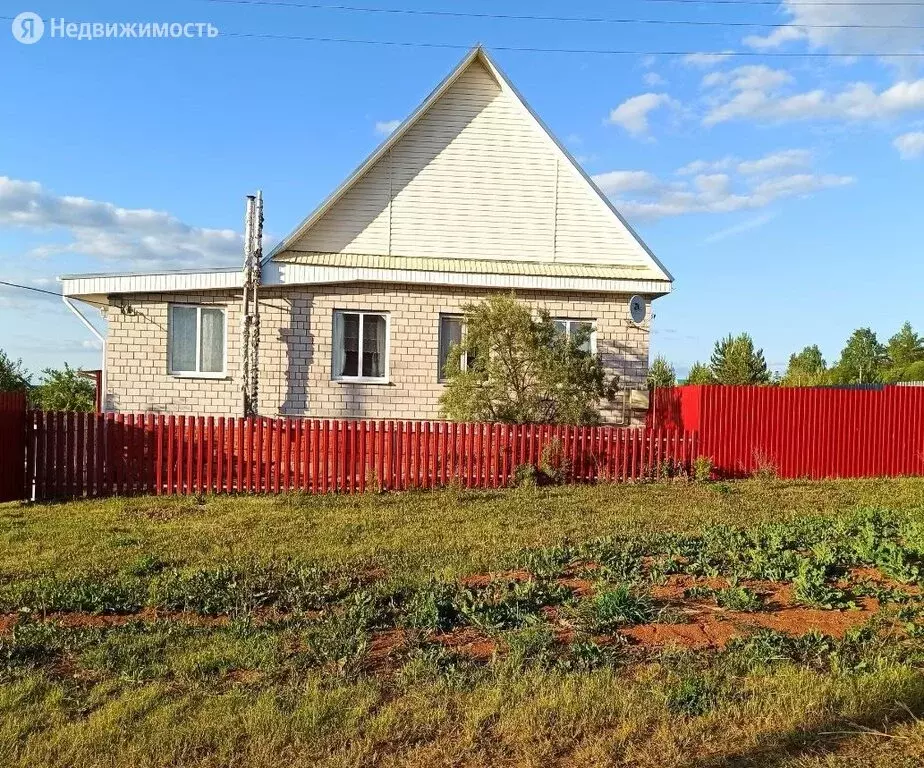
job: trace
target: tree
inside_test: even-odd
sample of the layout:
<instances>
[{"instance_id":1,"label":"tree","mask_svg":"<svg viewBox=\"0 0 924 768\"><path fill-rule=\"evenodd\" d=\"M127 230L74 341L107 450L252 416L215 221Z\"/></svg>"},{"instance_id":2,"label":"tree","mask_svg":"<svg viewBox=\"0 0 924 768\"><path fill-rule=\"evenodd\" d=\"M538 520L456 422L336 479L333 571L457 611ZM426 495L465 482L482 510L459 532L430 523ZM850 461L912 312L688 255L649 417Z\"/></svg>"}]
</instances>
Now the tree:
<instances>
[{"instance_id":1,"label":"tree","mask_svg":"<svg viewBox=\"0 0 924 768\"><path fill-rule=\"evenodd\" d=\"M887 360L886 348L878 341L876 334L869 328L860 328L853 332L842 351L836 370L836 378L840 383L851 384L863 384L881 382Z\"/></svg>"},{"instance_id":2,"label":"tree","mask_svg":"<svg viewBox=\"0 0 924 768\"><path fill-rule=\"evenodd\" d=\"M647 378L647 384L650 389L675 386L676 382L676 376L674 368L664 357L659 355L654 360L648 371Z\"/></svg>"},{"instance_id":3,"label":"tree","mask_svg":"<svg viewBox=\"0 0 924 768\"><path fill-rule=\"evenodd\" d=\"M743 333L736 337L730 335L716 342L710 365L714 377L717 383L730 385L743 384L761 384L770 382L770 376L762 349L755 350L753 341L748 334Z\"/></svg>"},{"instance_id":4,"label":"tree","mask_svg":"<svg viewBox=\"0 0 924 768\"><path fill-rule=\"evenodd\" d=\"M915 364L924 361L924 339L914 331L910 323L906 321L897 333L890 338L886 347L886 354L888 358L888 366L883 375L884 380L892 382L897 381L914 380L906 377L906 369Z\"/></svg>"},{"instance_id":5,"label":"tree","mask_svg":"<svg viewBox=\"0 0 924 768\"><path fill-rule=\"evenodd\" d=\"M818 345L806 346L801 352L790 356L787 369L781 381L784 386L817 386L827 383L829 377L825 361Z\"/></svg>"},{"instance_id":6,"label":"tree","mask_svg":"<svg viewBox=\"0 0 924 768\"><path fill-rule=\"evenodd\" d=\"M924 360L922 360L911 364L901 370L900 378L896 379L897 381L908 382L920 382L924 381Z\"/></svg>"},{"instance_id":7,"label":"tree","mask_svg":"<svg viewBox=\"0 0 924 768\"><path fill-rule=\"evenodd\" d=\"M95 385L66 364L63 370L47 368L42 371L44 381L33 389L32 400L39 409L50 411L93 411L95 407Z\"/></svg>"},{"instance_id":8,"label":"tree","mask_svg":"<svg viewBox=\"0 0 924 768\"><path fill-rule=\"evenodd\" d=\"M687 384L712 384L716 383L715 378L709 366L697 361L691 367L685 382Z\"/></svg>"},{"instance_id":9,"label":"tree","mask_svg":"<svg viewBox=\"0 0 924 768\"><path fill-rule=\"evenodd\" d=\"M0 350L0 392L6 392L28 390L31 385L31 374L23 368L21 359L14 361L2 350Z\"/></svg>"},{"instance_id":10,"label":"tree","mask_svg":"<svg viewBox=\"0 0 924 768\"><path fill-rule=\"evenodd\" d=\"M593 423L599 421L599 402L602 397L613 396L612 387L606 388L604 370L597 356L582 348L589 339L590 328L580 328L568 335L561 332L546 311L535 316L511 295L495 295L464 307L465 332L461 343L452 346L446 368L447 383L440 402L444 414L454 421L485 420L512 423Z\"/></svg>"}]
</instances>

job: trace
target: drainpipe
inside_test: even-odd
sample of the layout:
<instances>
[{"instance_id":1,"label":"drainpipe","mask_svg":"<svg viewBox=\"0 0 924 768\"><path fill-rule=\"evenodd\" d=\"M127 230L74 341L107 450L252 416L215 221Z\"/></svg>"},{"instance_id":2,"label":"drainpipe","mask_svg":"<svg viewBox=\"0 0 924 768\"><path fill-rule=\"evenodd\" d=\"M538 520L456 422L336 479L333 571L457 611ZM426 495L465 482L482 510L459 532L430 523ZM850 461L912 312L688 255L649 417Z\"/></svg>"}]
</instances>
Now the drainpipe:
<instances>
[{"instance_id":1,"label":"drainpipe","mask_svg":"<svg viewBox=\"0 0 924 768\"><path fill-rule=\"evenodd\" d=\"M78 318L86 327L102 344L102 371L100 379L99 391L101 395L99 399L100 403L100 411L105 412L106 408L107 367L106 360L106 339L80 311L72 302L69 296L62 296L63 302Z\"/></svg>"}]
</instances>

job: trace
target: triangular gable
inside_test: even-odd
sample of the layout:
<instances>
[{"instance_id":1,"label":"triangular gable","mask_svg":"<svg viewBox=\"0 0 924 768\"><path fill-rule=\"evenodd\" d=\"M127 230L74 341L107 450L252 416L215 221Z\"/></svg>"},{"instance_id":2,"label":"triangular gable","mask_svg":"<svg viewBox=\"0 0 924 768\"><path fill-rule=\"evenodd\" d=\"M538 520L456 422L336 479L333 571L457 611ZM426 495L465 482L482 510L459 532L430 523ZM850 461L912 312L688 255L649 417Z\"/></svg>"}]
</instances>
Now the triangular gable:
<instances>
[{"instance_id":1,"label":"triangular gable","mask_svg":"<svg viewBox=\"0 0 924 768\"><path fill-rule=\"evenodd\" d=\"M347 253L408 257L484 259L618 265L645 269L648 279L669 281L673 278L532 110L481 47L473 49L446 79L428 97L337 190L269 254L268 259L284 252Z\"/></svg>"}]
</instances>

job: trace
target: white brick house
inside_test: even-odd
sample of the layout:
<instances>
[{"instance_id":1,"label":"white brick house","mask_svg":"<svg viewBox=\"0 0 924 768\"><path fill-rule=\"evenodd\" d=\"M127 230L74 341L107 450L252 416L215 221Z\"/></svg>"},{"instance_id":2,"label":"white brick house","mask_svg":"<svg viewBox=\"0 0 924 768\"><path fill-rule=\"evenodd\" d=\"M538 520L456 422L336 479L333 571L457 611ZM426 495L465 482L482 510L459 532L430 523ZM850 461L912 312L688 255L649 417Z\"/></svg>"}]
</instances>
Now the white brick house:
<instances>
[{"instance_id":1,"label":"white brick house","mask_svg":"<svg viewBox=\"0 0 924 768\"><path fill-rule=\"evenodd\" d=\"M483 50L475 48L388 139L263 261L261 294L260 409L265 414L371 418L436 418L439 414L440 364L459 329L458 316L464 304L498 291L514 291L520 299L548 309L566 331L581 322L593 325L595 349L610 372L620 376L624 390L642 386L648 362L649 323L631 320L627 300L634 294L650 301L671 291L672 277L537 117ZM221 270L189 270L144 274L71 275L62 278L65 297L107 303L108 334L105 357L106 409L240 415L239 338L242 274L239 266ZM605 410L609 421L628 420L626 396Z\"/></svg>"}]
</instances>

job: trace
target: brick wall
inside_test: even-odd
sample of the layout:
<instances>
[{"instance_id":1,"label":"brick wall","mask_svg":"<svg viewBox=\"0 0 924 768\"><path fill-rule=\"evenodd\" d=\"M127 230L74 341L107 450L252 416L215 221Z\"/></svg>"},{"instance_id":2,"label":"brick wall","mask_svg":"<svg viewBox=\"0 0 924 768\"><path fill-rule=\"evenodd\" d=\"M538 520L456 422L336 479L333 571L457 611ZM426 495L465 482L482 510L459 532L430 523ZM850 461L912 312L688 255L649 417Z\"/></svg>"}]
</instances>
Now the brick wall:
<instances>
[{"instance_id":1,"label":"brick wall","mask_svg":"<svg viewBox=\"0 0 924 768\"><path fill-rule=\"evenodd\" d=\"M438 318L441 313L460 313L464 304L490 294L488 290L406 285L360 284L266 289L261 294L260 381L260 411L266 415L303 415L312 417L421 419L438 418L442 386L437 381ZM140 294L125 297L134 311L128 315L115 308L108 310L109 338L107 346L108 408L119 411L157 411L238 415L241 401L238 385L240 297L234 292L167 294ZM519 292L517 298L547 309L553 316L596 320L597 350L610 374L619 374L623 388L643 387L648 361L648 330L634 326L628 318L628 296L551 292ZM167 373L167 307L170 302L218 305L227 307L227 377L203 379L174 377ZM361 384L331 380L332 317L334 309L383 311L390 314L389 384ZM625 413L621 401L603 410L608 421L621 422Z\"/></svg>"}]
</instances>

